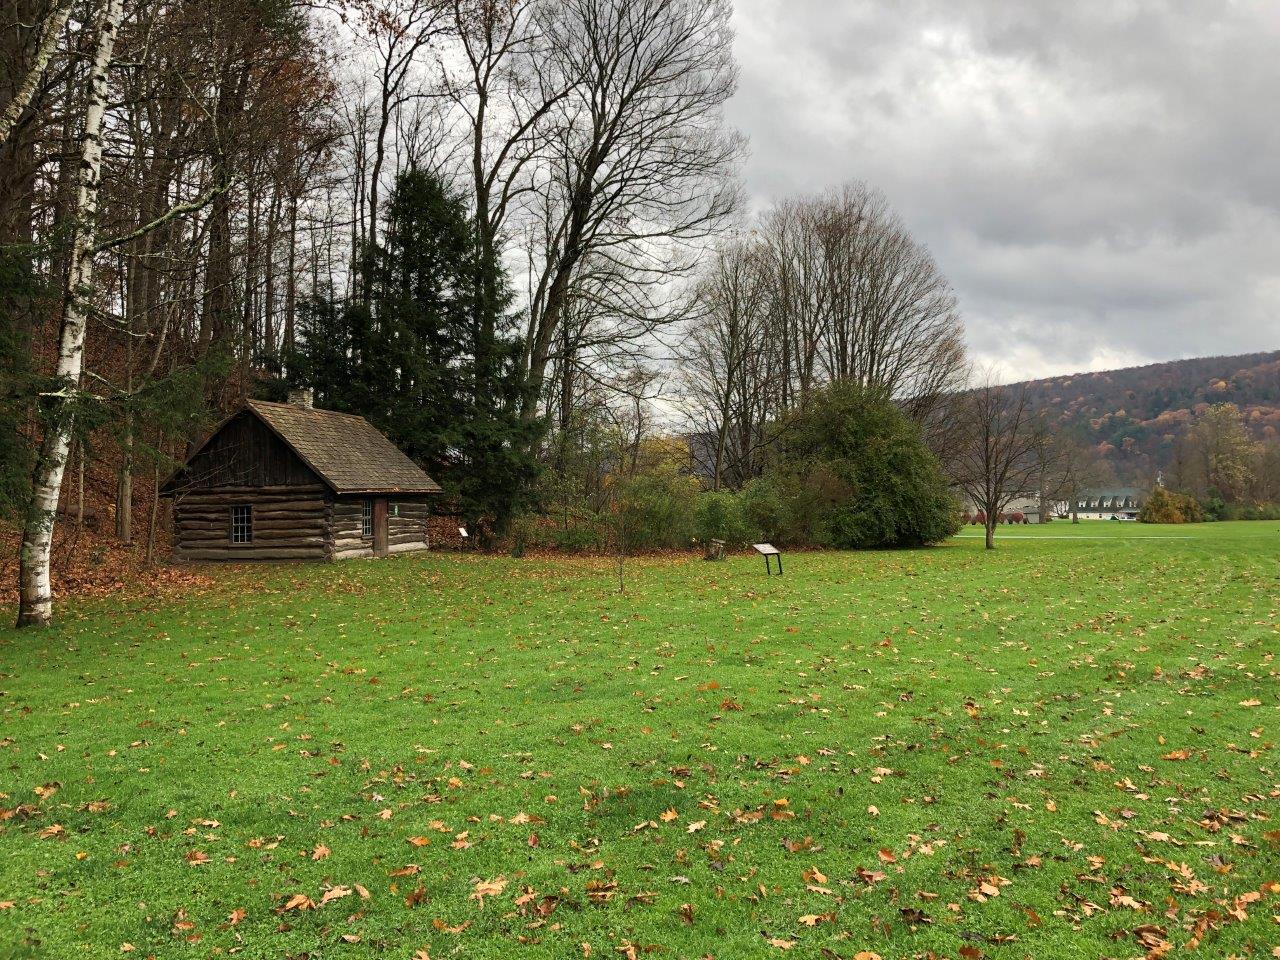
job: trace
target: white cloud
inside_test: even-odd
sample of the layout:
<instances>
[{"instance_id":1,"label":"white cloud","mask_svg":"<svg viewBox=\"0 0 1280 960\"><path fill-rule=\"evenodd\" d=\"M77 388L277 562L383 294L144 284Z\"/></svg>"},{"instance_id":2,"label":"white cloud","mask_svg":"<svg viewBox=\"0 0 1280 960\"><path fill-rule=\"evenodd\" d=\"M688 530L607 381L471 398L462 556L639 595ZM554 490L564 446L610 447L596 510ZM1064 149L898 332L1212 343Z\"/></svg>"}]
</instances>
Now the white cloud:
<instances>
[{"instance_id":1,"label":"white cloud","mask_svg":"<svg viewBox=\"0 0 1280 960\"><path fill-rule=\"evenodd\" d=\"M738 0L736 16L742 83L729 117L752 138L753 153L744 173L755 205L860 178L881 188L950 277L961 300L975 357L1025 376L1179 357L1280 348L1280 128L1273 116L1280 75L1280 5L1249 3L1205 4L1197 0L1087 0L1071 3L994 0L907 0L889 5L878 0Z\"/></svg>"}]
</instances>

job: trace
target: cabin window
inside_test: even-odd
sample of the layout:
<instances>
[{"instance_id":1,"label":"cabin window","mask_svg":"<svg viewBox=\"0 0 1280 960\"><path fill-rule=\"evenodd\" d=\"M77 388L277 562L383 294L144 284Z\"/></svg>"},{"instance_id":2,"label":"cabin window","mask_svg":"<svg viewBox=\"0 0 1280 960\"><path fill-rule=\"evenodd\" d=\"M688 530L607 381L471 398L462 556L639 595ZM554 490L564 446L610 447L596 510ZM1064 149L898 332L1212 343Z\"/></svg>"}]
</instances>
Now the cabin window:
<instances>
[{"instance_id":1,"label":"cabin window","mask_svg":"<svg viewBox=\"0 0 1280 960\"><path fill-rule=\"evenodd\" d=\"M361 527L361 534L363 538L372 538L373 534L373 500L367 499L362 502Z\"/></svg>"},{"instance_id":2,"label":"cabin window","mask_svg":"<svg viewBox=\"0 0 1280 960\"><path fill-rule=\"evenodd\" d=\"M252 543L252 505L235 505L231 508L231 544L247 544Z\"/></svg>"}]
</instances>

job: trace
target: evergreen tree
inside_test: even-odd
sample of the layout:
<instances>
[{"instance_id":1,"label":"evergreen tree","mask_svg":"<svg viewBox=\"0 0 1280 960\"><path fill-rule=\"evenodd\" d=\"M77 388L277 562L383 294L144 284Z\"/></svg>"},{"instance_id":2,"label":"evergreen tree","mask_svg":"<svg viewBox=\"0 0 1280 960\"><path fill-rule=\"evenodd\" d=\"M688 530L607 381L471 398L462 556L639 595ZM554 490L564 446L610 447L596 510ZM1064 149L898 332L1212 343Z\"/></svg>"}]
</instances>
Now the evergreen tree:
<instances>
[{"instance_id":1,"label":"evergreen tree","mask_svg":"<svg viewBox=\"0 0 1280 960\"><path fill-rule=\"evenodd\" d=\"M814 392L807 407L794 412L780 425L781 457L774 475L790 499L791 537L840 548L915 547L937 543L955 534L959 527L959 505L951 492L935 456L929 451L918 426L883 393L849 384L835 384Z\"/></svg>"},{"instance_id":2,"label":"evergreen tree","mask_svg":"<svg viewBox=\"0 0 1280 960\"><path fill-rule=\"evenodd\" d=\"M33 302L43 290L32 268L28 250L13 246L0 248L0 516L11 518L20 515L28 500L34 451L28 431L35 407L34 398L38 392L37 375L32 364L27 319Z\"/></svg>"},{"instance_id":3,"label":"evergreen tree","mask_svg":"<svg viewBox=\"0 0 1280 960\"><path fill-rule=\"evenodd\" d=\"M429 172L412 170L400 175L386 206L384 240L363 255L359 281L362 295L344 303L322 300L308 304L300 317L301 343L289 366L291 384L314 388L318 406L361 414L390 437L443 486L466 521L484 534L502 532L526 495L537 468L529 451L541 425L523 423L519 415L521 384L518 343L507 282L500 265L484 254L465 198Z\"/></svg>"}]
</instances>

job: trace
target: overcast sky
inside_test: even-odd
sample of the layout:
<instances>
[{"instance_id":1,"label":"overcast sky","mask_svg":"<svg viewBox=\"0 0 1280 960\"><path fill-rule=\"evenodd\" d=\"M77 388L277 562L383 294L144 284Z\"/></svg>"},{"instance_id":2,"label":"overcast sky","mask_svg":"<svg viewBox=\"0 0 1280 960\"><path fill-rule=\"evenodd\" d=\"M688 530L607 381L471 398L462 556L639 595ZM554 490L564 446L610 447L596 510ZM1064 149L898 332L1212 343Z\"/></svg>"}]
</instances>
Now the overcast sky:
<instances>
[{"instance_id":1,"label":"overcast sky","mask_svg":"<svg viewBox=\"0 0 1280 960\"><path fill-rule=\"evenodd\" d=\"M1280 348L1280 1L1264 0L736 0L737 53L742 79L729 119L752 140L744 177L754 205L860 178L881 189L936 258L958 293L974 357L999 364L1007 380L1180 358Z\"/></svg>"}]
</instances>

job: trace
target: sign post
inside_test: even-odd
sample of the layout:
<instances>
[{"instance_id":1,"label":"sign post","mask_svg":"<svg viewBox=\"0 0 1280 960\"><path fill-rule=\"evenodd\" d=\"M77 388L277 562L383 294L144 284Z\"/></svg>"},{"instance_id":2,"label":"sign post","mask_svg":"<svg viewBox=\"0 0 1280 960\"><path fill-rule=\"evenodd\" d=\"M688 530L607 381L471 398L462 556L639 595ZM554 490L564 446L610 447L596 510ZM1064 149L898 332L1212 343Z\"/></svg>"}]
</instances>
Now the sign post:
<instances>
[{"instance_id":1,"label":"sign post","mask_svg":"<svg viewBox=\"0 0 1280 960\"><path fill-rule=\"evenodd\" d=\"M766 565L766 572L768 576L773 574L771 562L771 558L777 557L777 575L781 577L783 573L782 564L782 555L780 550L771 544L766 543L753 544L753 548L764 557Z\"/></svg>"}]
</instances>

